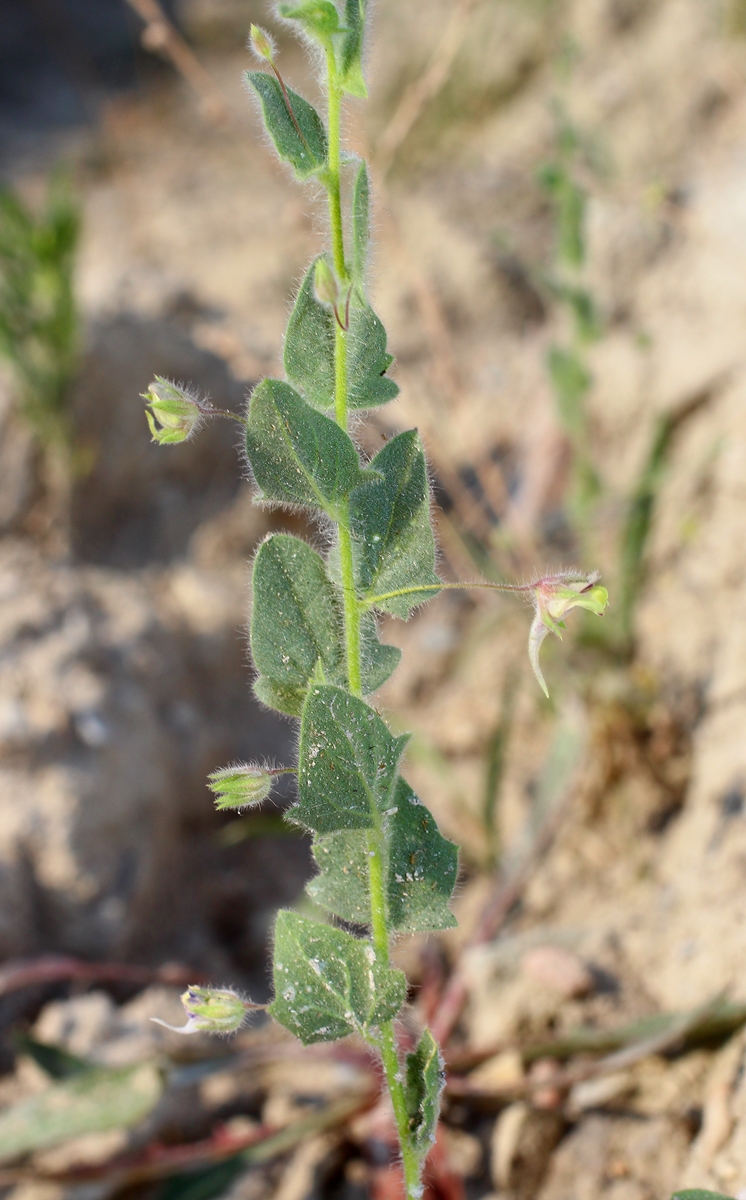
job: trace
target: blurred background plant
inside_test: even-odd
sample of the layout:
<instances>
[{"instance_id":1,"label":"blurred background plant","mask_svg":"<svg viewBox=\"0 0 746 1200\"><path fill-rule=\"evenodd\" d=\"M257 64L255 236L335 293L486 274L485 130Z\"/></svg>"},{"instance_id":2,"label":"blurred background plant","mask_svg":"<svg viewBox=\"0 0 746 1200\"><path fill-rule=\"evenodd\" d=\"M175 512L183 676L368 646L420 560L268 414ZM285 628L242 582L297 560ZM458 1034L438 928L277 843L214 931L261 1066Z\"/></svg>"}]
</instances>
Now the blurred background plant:
<instances>
[{"instance_id":1,"label":"blurred background plant","mask_svg":"<svg viewBox=\"0 0 746 1200\"><path fill-rule=\"evenodd\" d=\"M70 445L71 427L67 399L80 354L80 327L74 292L74 265L80 230L80 214L68 176L59 170L50 179L45 200L37 213L8 187L0 189L0 353L11 365L15 380L18 408L44 450L67 451Z\"/></svg>"}]
</instances>

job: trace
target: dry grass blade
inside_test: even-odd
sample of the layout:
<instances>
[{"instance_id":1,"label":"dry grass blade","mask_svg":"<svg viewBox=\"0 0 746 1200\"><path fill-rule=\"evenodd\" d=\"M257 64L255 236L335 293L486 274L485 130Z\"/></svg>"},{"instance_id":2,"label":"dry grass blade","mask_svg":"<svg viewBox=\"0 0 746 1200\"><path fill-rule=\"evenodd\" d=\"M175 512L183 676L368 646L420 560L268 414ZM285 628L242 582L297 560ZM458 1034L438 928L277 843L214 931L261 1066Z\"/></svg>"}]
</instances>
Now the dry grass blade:
<instances>
[{"instance_id":1,"label":"dry grass blade","mask_svg":"<svg viewBox=\"0 0 746 1200\"><path fill-rule=\"evenodd\" d=\"M450 1096L462 1098L488 1096L508 1102L526 1097L549 1086L554 1092L565 1093L577 1084L623 1071L647 1058L664 1054L687 1046L694 1037L704 1040L732 1031L746 1020L746 1010L743 1005L728 1005L721 994L705 1005L683 1014L664 1014L621 1030L609 1031L608 1038L628 1039L632 1030L649 1028L653 1022L659 1026L655 1031L594 1061L587 1061L556 1070L550 1077L530 1078L509 1087L486 1090L475 1086L468 1078L453 1076L448 1079L447 1090ZM561 1053L586 1053L593 1048L581 1030L577 1034L554 1044ZM523 1052L524 1061L536 1060L541 1052L542 1061L551 1057L552 1042Z\"/></svg>"},{"instance_id":2,"label":"dry grass blade","mask_svg":"<svg viewBox=\"0 0 746 1200\"><path fill-rule=\"evenodd\" d=\"M0 969L0 997L28 987L55 982L69 981L78 983L99 982L142 984L157 982L174 986L183 986L189 983L203 982L206 978L203 974L185 966L174 964L153 970L125 963L107 962L89 962L65 956L50 955L30 960L9 960Z\"/></svg>"},{"instance_id":3,"label":"dry grass blade","mask_svg":"<svg viewBox=\"0 0 746 1200\"><path fill-rule=\"evenodd\" d=\"M446 83L464 38L469 18L479 0L460 0L453 9L435 53L428 67L405 91L394 113L379 139L376 148L375 158L376 164L382 175L386 175L390 169L398 151L425 108L435 97Z\"/></svg>"}]
</instances>

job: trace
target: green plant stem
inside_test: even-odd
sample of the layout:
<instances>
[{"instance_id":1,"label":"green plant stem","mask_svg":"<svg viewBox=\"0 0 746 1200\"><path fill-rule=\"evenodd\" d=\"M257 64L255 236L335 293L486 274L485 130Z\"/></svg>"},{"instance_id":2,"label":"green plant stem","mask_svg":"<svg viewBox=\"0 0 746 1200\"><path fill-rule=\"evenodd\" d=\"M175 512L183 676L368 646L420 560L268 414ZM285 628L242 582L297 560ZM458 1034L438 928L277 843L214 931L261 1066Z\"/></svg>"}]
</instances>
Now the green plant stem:
<instances>
[{"instance_id":1,"label":"green plant stem","mask_svg":"<svg viewBox=\"0 0 746 1200\"><path fill-rule=\"evenodd\" d=\"M421 1163L410 1141L409 1122L405 1099L401 1068L396 1047L395 1033L393 1021L389 1021L380 1028L380 1050L388 1087L390 1092L401 1150L406 1195L409 1200L419 1200L422 1194L421 1175Z\"/></svg>"},{"instance_id":2,"label":"green plant stem","mask_svg":"<svg viewBox=\"0 0 746 1200\"><path fill-rule=\"evenodd\" d=\"M328 83L329 152L327 184L331 233L335 270L339 280L346 284L348 277L344 248L340 179L341 137L341 92L334 53L330 50L327 55ZM392 1102L401 1151L406 1193L409 1200L420 1200L420 1162L411 1142L401 1064L398 1056L394 1023L390 1020L380 1027L379 1047L387 1083ZM349 507L346 503L338 521L346 654L349 689L355 695L362 696L361 643L360 634L361 614L365 606L358 599L355 585L352 543L349 526ZM374 827L370 832L368 848L372 940L377 959L384 965L389 964L389 930L384 875L384 841L378 813L373 804ZM347 335L337 322L335 326L335 419L346 432L348 423L347 358Z\"/></svg>"},{"instance_id":3,"label":"green plant stem","mask_svg":"<svg viewBox=\"0 0 746 1200\"><path fill-rule=\"evenodd\" d=\"M452 583L441 583L437 585L419 585L406 587L382 594L367 598L362 602L367 609L388 600L407 595L419 593L436 593L447 590L461 590L482 589L495 590L503 592L527 592L532 590L535 584L516 585L495 583L486 581L467 581Z\"/></svg>"},{"instance_id":4,"label":"green plant stem","mask_svg":"<svg viewBox=\"0 0 746 1200\"><path fill-rule=\"evenodd\" d=\"M329 198L330 218L334 265L340 282L346 283L348 279L344 247L341 200L341 179L340 175L341 155L341 111L342 89L340 83L333 49L328 49L327 54L328 98L328 176L327 188Z\"/></svg>"},{"instance_id":5,"label":"green plant stem","mask_svg":"<svg viewBox=\"0 0 746 1200\"><path fill-rule=\"evenodd\" d=\"M362 697L361 644L360 630L361 618L361 610L356 595L351 535L349 529L348 506L345 504L345 512L338 525L344 613L344 620L348 683L352 695Z\"/></svg>"}]
</instances>

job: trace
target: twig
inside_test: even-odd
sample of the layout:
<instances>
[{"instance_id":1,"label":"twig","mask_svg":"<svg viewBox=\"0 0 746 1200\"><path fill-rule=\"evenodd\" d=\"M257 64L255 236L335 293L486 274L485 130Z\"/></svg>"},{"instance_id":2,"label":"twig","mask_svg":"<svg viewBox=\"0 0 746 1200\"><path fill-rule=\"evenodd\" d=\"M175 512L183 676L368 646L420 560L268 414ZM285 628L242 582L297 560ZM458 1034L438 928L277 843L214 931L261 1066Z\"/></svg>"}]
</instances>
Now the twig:
<instances>
[{"instance_id":1,"label":"twig","mask_svg":"<svg viewBox=\"0 0 746 1200\"><path fill-rule=\"evenodd\" d=\"M146 984L156 982L177 986L204 981L206 977L202 973L182 965L168 965L154 970L124 963L106 962L91 962L63 956L46 956L33 960L12 960L0 967L0 997L27 987L61 981Z\"/></svg>"},{"instance_id":2,"label":"twig","mask_svg":"<svg viewBox=\"0 0 746 1200\"><path fill-rule=\"evenodd\" d=\"M205 114L208 119L217 123L225 122L230 115L225 101L208 72L164 13L157 0L127 0L132 9L138 14L145 24L142 36L142 44L149 51L160 54L170 62L201 98Z\"/></svg>"}]
</instances>

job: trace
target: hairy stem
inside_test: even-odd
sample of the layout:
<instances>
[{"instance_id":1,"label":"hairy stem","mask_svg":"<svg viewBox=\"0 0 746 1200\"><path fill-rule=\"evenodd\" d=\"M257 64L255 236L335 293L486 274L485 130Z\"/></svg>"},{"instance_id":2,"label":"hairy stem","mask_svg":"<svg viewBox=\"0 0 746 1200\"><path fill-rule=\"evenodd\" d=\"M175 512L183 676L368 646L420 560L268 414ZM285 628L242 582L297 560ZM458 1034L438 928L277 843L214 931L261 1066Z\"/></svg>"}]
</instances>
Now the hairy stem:
<instances>
[{"instance_id":1,"label":"hairy stem","mask_svg":"<svg viewBox=\"0 0 746 1200\"><path fill-rule=\"evenodd\" d=\"M327 55L328 85L329 152L327 182L331 234L335 272L342 283L349 279L345 257L341 201L340 163L341 159L341 92L334 53L330 50ZM421 1193L419 1160L411 1143L401 1064L398 1056L394 1023L390 1020L381 1027L379 1044L387 1084L391 1097L402 1156L406 1193L409 1200L419 1200ZM346 504L338 522L344 614L344 627L349 689L355 695L362 696L361 644L360 629L363 606L358 599L355 585L352 540L349 527L349 508ZM384 875L384 840L378 812L373 804L374 827L370 832L368 850L372 940L377 959L384 965L389 964L389 930ZM335 419L345 431L348 425L347 332L335 321Z\"/></svg>"},{"instance_id":2,"label":"hairy stem","mask_svg":"<svg viewBox=\"0 0 746 1200\"><path fill-rule=\"evenodd\" d=\"M328 188L334 267L340 282L347 283L348 277L345 257L342 220L340 167L341 161L341 110L342 90L339 80L334 52L331 48L327 53L328 95Z\"/></svg>"}]
</instances>

